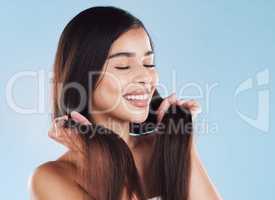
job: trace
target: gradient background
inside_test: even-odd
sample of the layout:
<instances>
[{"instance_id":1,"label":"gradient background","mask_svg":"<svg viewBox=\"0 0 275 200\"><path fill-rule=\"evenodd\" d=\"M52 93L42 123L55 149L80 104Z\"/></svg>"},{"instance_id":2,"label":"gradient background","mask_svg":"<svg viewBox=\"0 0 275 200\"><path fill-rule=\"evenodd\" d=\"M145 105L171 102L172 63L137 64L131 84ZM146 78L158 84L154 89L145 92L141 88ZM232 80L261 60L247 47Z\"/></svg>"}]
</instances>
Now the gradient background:
<instances>
[{"instance_id":1,"label":"gradient background","mask_svg":"<svg viewBox=\"0 0 275 200\"><path fill-rule=\"evenodd\" d=\"M274 155L275 149L274 122L274 96L272 92L274 85L273 81L275 62L275 2L258 0L251 1L245 0L218 1L214 0L207 1L199 0L187 1L183 0L160 1L84 1L33 1L18 1L2 2L0 10L0 22L1 26L0 39L0 101L1 109L0 156L1 162L0 169L0 198L10 200L28 199L27 181L35 167L46 161L55 159L66 149L46 137L50 122L49 87L50 80L45 79L43 95L39 95L38 81L30 77L19 79L13 87L13 95L17 104L26 108L36 108L39 98L46 100L39 113L27 114L18 113L9 106L6 96L7 83L16 73L24 71L31 71L47 75L51 70L58 39L64 27L70 19L84 9L96 5L112 5L124 8L140 18L149 29L156 47L157 65L160 75L160 82L167 87L167 91L161 91L164 97L174 91L179 92L187 84L191 83L200 87L200 92L193 87L185 90L178 98L193 98L198 100L202 107L202 112L197 119L197 123L203 124L203 120L207 121L210 126L215 126L214 130L207 133L203 130L197 130L199 152L209 175L224 199L245 200L275 200L275 164ZM263 103L270 106L269 113L263 113L267 117L262 123L270 123L267 131L256 128L241 119L237 112L236 107L244 114L252 118L256 118L258 114L257 110L265 106L257 100L257 96L261 90L270 91L269 102ZM249 78L254 79L256 74L266 69L269 76L268 84L258 87L254 85L252 89L244 91L236 98L234 94L239 84ZM207 98L207 86L216 85L209 98Z\"/></svg>"}]
</instances>

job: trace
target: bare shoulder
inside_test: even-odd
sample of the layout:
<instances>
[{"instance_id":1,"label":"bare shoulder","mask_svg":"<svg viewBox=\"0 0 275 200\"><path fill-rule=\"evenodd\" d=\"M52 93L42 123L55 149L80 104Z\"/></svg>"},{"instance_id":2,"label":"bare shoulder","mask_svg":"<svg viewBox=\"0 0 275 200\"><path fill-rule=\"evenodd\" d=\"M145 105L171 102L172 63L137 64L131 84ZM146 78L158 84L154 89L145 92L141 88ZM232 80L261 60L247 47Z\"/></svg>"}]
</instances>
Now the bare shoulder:
<instances>
[{"instance_id":1,"label":"bare shoulder","mask_svg":"<svg viewBox=\"0 0 275 200\"><path fill-rule=\"evenodd\" d=\"M71 180L67 175L67 174L69 171L65 164L59 161L50 161L45 163L44 163L37 167L34 171L31 177L31 183L38 184L42 184L49 183L49 181L54 181L56 184L56 181L69 182L71 182Z\"/></svg>"},{"instance_id":2,"label":"bare shoulder","mask_svg":"<svg viewBox=\"0 0 275 200\"><path fill-rule=\"evenodd\" d=\"M30 179L29 185L30 195L32 200L39 200L58 199L62 200L79 199L84 199L84 193L79 186L69 175L72 169L69 163L65 163L60 161L49 161L37 167L34 171Z\"/></svg>"}]
</instances>

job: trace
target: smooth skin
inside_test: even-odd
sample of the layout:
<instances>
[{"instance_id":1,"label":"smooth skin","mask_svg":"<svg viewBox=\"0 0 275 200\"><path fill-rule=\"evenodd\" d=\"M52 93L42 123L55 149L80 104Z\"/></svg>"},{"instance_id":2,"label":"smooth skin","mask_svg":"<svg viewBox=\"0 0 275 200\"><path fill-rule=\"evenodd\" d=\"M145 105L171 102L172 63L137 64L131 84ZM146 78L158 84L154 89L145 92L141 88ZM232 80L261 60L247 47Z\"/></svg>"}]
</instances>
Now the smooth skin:
<instances>
[{"instance_id":1,"label":"smooth skin","mask_svg":"<svg viewBox=\"0 0 275 200\"><path fill-rule=\"evenodd\" d=\"M143 122L147 118L149 110L149 105L145 108L138 108L132 105L122 97L125 94L137 90L149 90L151 98L158 82L158 75L156 67L151 67L154 63L154 54L151 49L149 39L146 33L141 27L137 29L132 29L120 36L113 44L109 52L109 56L104 65L105 74L101 76L101 81L93 94L93 98L91 103L93 110L92 114L95 122L113 130L127 143L133 155L141 181L145 189L147 188L146 174L150 173L150 168L149 161L152 155L152 136L145 136L149 138L141 142L135 137L129 135L129 122ZM85 192L85 187L76 173L84 167L82 163L81 143L77 133L61 128L62 123L68 116L63 116L53 121L53 125L48 133L50 138L68 147L68 151L56 160L47 162L37 167L30 179L29 184L30 195L32 200L80 200L86 197L94 199ZM220 200L222 199L211 182L200 160L194 143L193 142L191 154L191 163L190 200ZM164 99L158 110L158 120L161 120L165 112L173 103L191 110L193 120L200 111L200 106L195 100L180 100L176 98L176 94L174 93ZM72 112L71 115L74 120L80 123L87 124L91 123L91 119L87 119L77 112ZM149 197L153 197L158 195L149 190L144 193ZM124 192L122 200L127 199ZM123 52L123 54L116 54Z\"/></svg>"}]
</instances>

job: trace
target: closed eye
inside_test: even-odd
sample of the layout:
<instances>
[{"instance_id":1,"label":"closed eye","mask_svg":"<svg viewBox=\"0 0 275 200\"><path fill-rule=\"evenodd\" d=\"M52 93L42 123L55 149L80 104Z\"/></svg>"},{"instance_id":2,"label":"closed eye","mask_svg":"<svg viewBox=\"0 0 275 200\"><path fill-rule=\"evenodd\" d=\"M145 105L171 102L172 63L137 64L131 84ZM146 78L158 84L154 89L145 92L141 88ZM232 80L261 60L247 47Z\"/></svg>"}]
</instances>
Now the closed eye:
<instances>
[{"instance_id":1,"label":"closed eye","mask_svg":"<svg viewBox=\"0 0 275 200\"><path fill-rule=\"evenodd\" d=\"M114 67L117 69L129 69L130 66L126 66L124 67Z\"/></svg>"},{"instance_id":2,"label":"closed eye","mask_svg":"<svg viewBox=\"0 0 275 200\"><path fill-rule=\"evenodd\" d=\"M146 65L144 64L145 67L155 67L155 65Z\"/></svg>"},{"instance_id":3,"label":"closed eye","mask_svg":"<svg viewBox=\"0 0 275 200\"><path fill-rule=\"evenodd\" d=\"M130 67L131 66L120 67L118 66L114 68L118 69L122 69L120 70L129 69ZM144 64L144 67L148 67L151 68L156 66L154 65L148 65Z\"/></svg>"}]
</instances>

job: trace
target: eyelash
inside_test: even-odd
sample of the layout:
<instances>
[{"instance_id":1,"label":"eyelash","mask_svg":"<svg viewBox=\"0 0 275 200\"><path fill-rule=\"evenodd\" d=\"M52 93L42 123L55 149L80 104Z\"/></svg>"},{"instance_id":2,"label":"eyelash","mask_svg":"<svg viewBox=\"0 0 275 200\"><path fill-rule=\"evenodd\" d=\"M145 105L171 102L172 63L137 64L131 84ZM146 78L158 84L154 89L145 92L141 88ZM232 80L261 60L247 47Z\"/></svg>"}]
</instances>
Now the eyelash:
<instances>
[{"instance_id":1,"label":"eyelash","mask_svg":"<svg viewBox=\"0 0 275 200\"><path fill-rule=\"evenodd\" d=\"M155 67L155 65L143 65L146 67L152 68L150 67Z\"/></svg>"},{"instance_id":2,"label":"eyelash","mask_svg":"<svg viewBox=\"0 0 275 200\"><path fill-rule=\"evenodd\" d=\"M124 67L116 67L114 68L121 69L128 69L130 67L128 66Z\"/></svg>"},{"instance_id":3,"label":"eyelash","mask_svg":"<svg viewBox=\"0 0 275 200\"><path fill-rule=\"evenodd\" d=\"M129 69L130 67L131 66L128 66L124 67L115 67L115 68L123 70L125 69ZM149 67L150 68L155 67L155 65L144 65L145 67Z\"/></svg>"}]
</instances>

